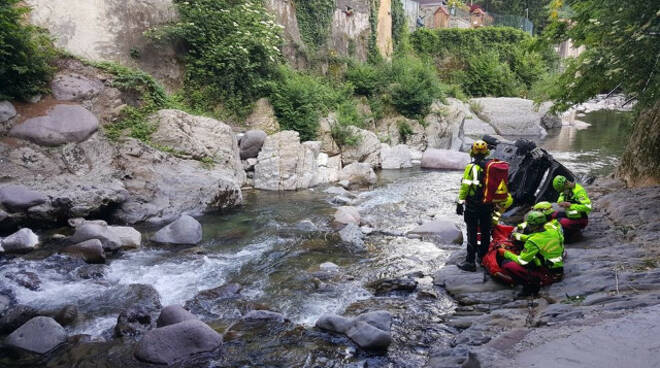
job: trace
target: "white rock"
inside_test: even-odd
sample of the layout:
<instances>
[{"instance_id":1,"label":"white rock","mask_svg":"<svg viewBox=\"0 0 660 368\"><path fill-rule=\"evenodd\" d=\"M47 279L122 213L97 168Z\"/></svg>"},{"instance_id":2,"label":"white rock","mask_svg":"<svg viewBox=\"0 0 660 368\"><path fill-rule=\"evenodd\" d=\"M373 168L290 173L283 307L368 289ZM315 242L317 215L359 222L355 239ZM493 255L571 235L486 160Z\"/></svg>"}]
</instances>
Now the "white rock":
<instances>
[{"instance_id":1,"label":"white rock","mask_svg":"<svg viewBox=\"0 0 660 368\"><path fill-rule=\"evenodd\" d=\"M342 159L344 166L355 162L364 162L370 164L372 168L380 165L380 154L381 142L375 134L369 131L355 127L349 125L348 129L352 135L359 137L359 142L354 146L346 146L342 147Z\"/></svg>"},{"instance_id":2,"label":"white rock","mask_svg":"<svg viewBox=\"0 0 660 368\"><path fill-rule=\"evenodd\" d=\"M421 164L422 168L436 169L440 169L463 170L470 161L470 158L468 154L461 152L438 149L430 149L425 152L424 153Z\"/></svg>"},{"instance_id":3,"label":"white rock","mask_svg":"<svg viewBox=\"0 0 660 368\"><path fill-rule=\"evenodd\" d=\"M342 169L339 174L340 186L345 180L348 184L343 186L354 187L352 186L361 187L371 186L376 183L377 177L370 164L365 163L359 163L355 162L350 164Z\"/></svg>"},{"instance_id":4,"label":"white rock","mask_svg":"<svg viewBox=\"0 0 660 368\"><path fill-rule=\"evenodd\" d=\"M520 98L501 97L497 98L489 97L483 98L476 98L471 101L480 105L483 110L480 114L495 130L499 135L528 136L545 136L547 133L542 124L542 120L553 104L547 103L542 104L537 108L532 100L528 100Z\"/></svg>"},{"instance_id":5,"label":"white rock","mask_svg":"<svg viewBox=\"0 0 660 368\"><path fill-rule=\"evenodd\" d=\"M360 214L358 208L351 206L343 206L338 208L334 216L334 221L339 224L352 224L359 225L361 220Z\"/></svg>"},{"instance_id":6,"label":"white rock","mask_svg":"<svg viewBox=\"0 0 660 368\"><path fill-rule=\"evenodd\" d=\"M141 233L132 227L122 226L109 226L108 230L116 235L120 240L121 248L126 249L139 248L141 244L142 237Z\"/></svg>"},{"instance_id":7,"label":"white rock","mask_svg":"<svg viewBox=\"0 0 660 368\"><path fill-rule=\"evenodd\" d=\"M39 239L37 235L31 230L27 228L24 228L7 237L2 240L1 245L5 252L11 253L12 252L26 252L34 249L39 243Z\"/></svg>"},{"instance_id":8,"label":"white rock","mask_svg":"<svg viewBox=\"0 0 660 368\"><path fill-rule=\"evenodd\" d=\"M400 144L392 147L386 144L382 144L381 153L381 165L382 169L396 169L407 168L412 167L412 155L408 146Z\"/></svg>"}]
</instances>

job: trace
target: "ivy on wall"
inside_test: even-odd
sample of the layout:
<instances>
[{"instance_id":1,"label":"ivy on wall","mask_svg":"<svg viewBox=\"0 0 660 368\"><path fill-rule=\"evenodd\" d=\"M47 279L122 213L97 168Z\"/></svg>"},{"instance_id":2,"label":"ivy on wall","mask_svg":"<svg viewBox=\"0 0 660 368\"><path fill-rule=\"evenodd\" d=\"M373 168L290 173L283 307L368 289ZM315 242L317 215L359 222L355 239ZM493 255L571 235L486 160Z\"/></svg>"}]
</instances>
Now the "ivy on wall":
<instances>
[{"instance_id":1,"label":"ivy on wall","mask_svg":"<svg viewBox=\"0 0 660 368\"><path fill-rule=\"evenodd\" d=\"M380 6L380 0L370 0L370 12L369 19L371 31L369 36L368 45L368 53L367 58L370 63L374 64L378 63L382 61L382 57L378 49L377 42L378 13L378 10Z\"/></svg>"},{"instance_id":2,"label":"ivy on wall","mask_svg":"<svg viewBox=\"0 0 660 368\"><path fill-rule=\"evenodd\" d=\"M326 44L330 32L333 15L336 7L335 0L294 0L298 25L302 38L308 47L315 49L319 48Z\"/></svg>"},{"instance_id":3,"label":"ivy on wall","mask_svg":"<svg viewBox=\"0 0 660 368\"><path fill-rule=\"evenodd\" d=\"M406 28L406 17L403 2L402 0L392 0L391 17L392 15L392 38L394 45L395 50L398 48L405 36Z\"/></svg>"}]
</instances>

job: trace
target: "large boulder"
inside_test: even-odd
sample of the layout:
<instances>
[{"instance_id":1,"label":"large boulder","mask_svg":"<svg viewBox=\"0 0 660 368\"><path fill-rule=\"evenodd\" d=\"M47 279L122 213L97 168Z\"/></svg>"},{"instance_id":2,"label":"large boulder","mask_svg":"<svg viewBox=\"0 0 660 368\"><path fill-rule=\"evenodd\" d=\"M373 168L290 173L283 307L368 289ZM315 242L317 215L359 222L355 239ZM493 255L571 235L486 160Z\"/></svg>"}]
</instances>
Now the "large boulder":
<instances>
[{"instance_id":1,"label":"large boulder","mask_svg":"<svg viewBox=\"0 0 660 368\"><path fill-rule=\"evenodd\" d=\"M342 168L342 163L341 156L339 155L332 157L328 157L327 153L319 153L317 163L318 168L318 172L313 181L313 185L326 184L335 182L339 180L339 174Z\"/></svg>"},{"instance_id":2,"label":"large boulder","mask_svg":"<svg viewBox=\"0 0 660 368\"><path fill-rule=\"evenodd\" d=\"M27 228L23 228L15 233L1 240L0 243L5 252L12 253L19 253L28 252L34 249L39 243L39 237L31 230Z\"/></svg>"},{"instance_id":3,"label":"large boulder","mask_svg":"<svg viewBox=\"0 0 660 368\"><path fill-rule=\"evenodd\" d=\"M376 167L380 165L380 154L381 143L376 134L369 131L352 126L346 128L350 134L354 136L358 139L358 143L353 146L342 146L342 160L344 165L348 165L357 162L363 162L368 164L372 167Z\"/></svg>"},{"instance_id":4,"label":"large boulder","mask_svg":"<svg viewBox=\"0 0 660 368\"><path fill-rule=\"evenodd\" d=\"M381 156L381 165L382 169L396 169L407 168L412 167L412 154L408 146L400 144L392 147L386 144L382 144L380 156Z\"/></svg>"},{"instance_id":5,"label":"large boulder","mask_svg":"<svg viewBox=\"0 0 660 368\"><path fill-rule=\"evenodd\" d=\"M339 176L339 180L342 181L347 180L350 187L366 187L374 185L377 181L377 177L371 165L367 163L361 163L355 162L346 166L340 171Z\"/></svg>"},{"instance_id":6,"label":"large boulder","mask_svg":"<svg viewBox=\"0 0 660 368\"><path fill-rule=\"evenodd\" d=\"M157 364L165 364L169 365L178 361L188 358L197 353L213 351L221 345L222 341L222 336L201 321L195 319L191 319L178 323L155 329L146 333L136 346L135 357L142 361Z\"/></svg>"},{"instance_id":7,"label":"large boulder","mask_svg":"<svg viewBox=\"0 0 660 368\"><path fill-rule=\"evenodd\" d=\"M545 103L536 107L534 101L520 98L501 97L497 98L489 97L483 98L476 98L470 101L480 106L481 112L478 114L484 119L501 135L526 136L545 136L547 133L541 122L543 118L549 110L552 105L551 103Z\"/></svg>"},{"instance_id":8,"label":"large boulder","mask_svg":"<svg viewBox=\"0 0 660 368\"><path fill-rule=\"evenodd\" d=\"M187 320L191 320L198 319L194 315L179 305L172 305L164 307L161 312L156 322L157 327L163 327L174 324L182 322Z\"/></svg>"},{"instance_id":9,"label":"large boulder","mask_svg":"<svg viewBox=\"0 0 660 368\"><path fill-rule=\"evenodd\" d=\"M255 188L275 191L305 189L315 184L315 177L317 173L321 142L310 142L300 143L299 134L293 131L283 131L267 137L265 142L258 156L258 161L255 166L254 183Z\"/></svg>"},{"instance_id":10,"label":"large boulder","mask_svg":"<svg viewBox=\"0 0 660 368\"><path fill-rule=\"evenodd\" d=\"M339 231L340 238L344 244L348 245L351 251L356 252L361 252L366 250L364 242L364 235L359 226L354 223L350 223L345 226Z\"/></svg>"},{"instance_id":11,"label":"large boulder","mask_svg":"<svg viewBox=\"0 0 660 368\"><path fill-rule=\"evenodd\" d=\"M151 240L157 243L172 244L182 244L191 245L198 244L202 239L202 227L200 223L189 215L182 215L179 219L162 228L152 236Z\"/></svg>"},{"instance_id":12,"label":"large boulder","mask_svg":"<svg viewBox=\"0 0 660 368\"><path fill-rule=\"evenodd\" d=\"M17 113L15 107L8 101L0 101L0 124L5 122L14 117Z\"/></svg>"},{"instance_id":13,"label":"large boulder","mask_svg":"<svg viewBox=\"0 0 660 368\"><path fill-rule=\"evenodd\" d=\"M126 226L109 226L108 228L110 232L115 234L119 238L120 242L120 247L123 249L128 249L139 248L141 244L142 237L141 233L132 227Z\"/></svg>"},{"instance_id":14,"label":"large boulder","mask_svg":"<svg viewBox=\"0 0 660 368\"><path fill-rule=\"evenodd\" d=\"M422 168L435 169L463 170L470 161L470 158L468 154L461 152L439 149L428 149L423 155L421 164Z\"/></svg>"},{"instance_id":15,"label":"large boulder","mask_svg":"<svg viewBox=\"0 0 660 368\"><path fill-rule=\"evenodd\" d=\"M88 221L77 227L73 235L69 240L71 242L75 244L84 242L93 239L97 239L101 242L104 249L107 250L116 250L120 248L122 244L121 239L116 232L112 231L108 225L103 222Z\"/></svg>"},{"instance_id":16,"label":"large boulder","mask_svg":"<svg viewBox=\"0 0 660 368\"><path fill-rule=\"evenodd\" d=\"M103 83L97 79L92 79L76 73L67 73L63 72L55 75L51 83L51 90L56 100L67 101L71 101L75 100L80 101L90 99L99 94L104 87Z\"/></svg>"},{"instance_id":17,"label":"large boulder","mask_svg":"<svg viewBox=\"0 0 660 368\"><path fill-rule=\"evenodd\" d=\"M81 106L77 105L56 105L48 111L46 116L31 118L20 124L13 127L9 132L9 136L27 140L40 145L49 146L55 146L70 143L82 142L90 137L98 128L99 124L98 120L92 113Z\"/></svg>"},{"instance_id":18,"label":"large boulder","mask_svg":"<svg viewBox=\"0 0 660 368\"><path fill-rule=\"evenodd\" d=\"M38 316L39 312L34 308L30 306L19 304L5 310L0 317L0 335L6 335L14 331L34 317Z\"/></svg>"},{"instance_id":19,"label":"large boulder","mask_svg":"<svg viewBox=\"0 0 660 368\"><path fill-rule=\"evenodd\" d=\"M158 128L151 138L153 143L174 149L180 155L198 160L205 159L211 159L217 164L235 171L242 170L239 154L238 144L231 127L217 120L205 117L191 115L179 110L160 110L150 118L153 123L157 124Z\"/></svg>"},{"instance_id":20,"label":"large boulder","mask_svg":"<svg viewBox=\"0 0 660 368\"><path fill-rule=\"evenodd\" d=\"M245 160L251 158L256 158L258 155L267 137L267 135L264 131L260 130L250 130L245 133L241 139L239 144L240 152L240 156L241 160Z\"/></svg>"},{"instance_id":21,"label":"large boulder","mask_svg":"<svg viewBox=\"0 0 660 368\"><path fill-rule=\"evenodd\" d=\"M328 154L330 156L335 156L340 154L341 150L335 141L332 135L332 129L335 124L337 124L336 116L334 113L330 113L328 116L319 120L319 127L317 131L317 136L321 142L321 152Z\"/></svg>"},{"instance_id":22,"label":"large boulder","mask_svg":"<svg viewBox=\"0 0 660 368\"><path fill-rule=\"evenodd\" d=\"M52 350L59 345L65 342L67 336L64 328L60 325L51 317L38 316L31 319L9 335L5 340L5 344L9 347L34 353L40 354L44 354Z\"/></svg>"},{"instance_id":23,"label":"large boulder","mask_svg":"<svg viewBox=\"0 0 660 368\"><path fill-rule=\"evenodd\" d=\"M463 233L455 222L447 218L440 218L425 223L410 231L409 233L424 236L422 237L427 237L440 244L463 244Z\"/></svg>"},{"instance_id":24,"label":"large boulder","mask_svg":"<svg viewBox=\"0 0 660 368\"><path fill-rule=\"evenodd\" d=\"M427 144L427 148L431 148L450 149L455 150L459 148L462 143L462 131L464 122L466 115L462 107L463 103L455 99L448 99L448 105L444 105L439 101L434 102L431 107L431 113L425 117L425 132Z\"/></svg>"},{"instance_id":25,"label":"large boulder","mask_svg":"<svg viewBox=\"0 0 660 368\"><path fill-rule=\"evenodd\" d=\"M24 211L31 207L42 204L48 201L48 197L39 192L30 189L22 185L7 185L0 188L0 202L8 211Z\"/></svg>"},{"instance_id":26,"label":"large boulder","mask_svg":"<svg viewBox=\"0 0 660 368\"><path fill-rule=\"evenodd\" d=\"M95 264L105 263L105 253L101 241L97 239L90 239L77 244L72 245L65 248L65 252L76 255L82 257L84 261L88 263Z\"/></svg>"},{"instance_id":27,"label":"large boulder","mask_svg":"<svg viewBox=\"0 0 660 368\"><path fill-rule=\"evenodd\" d=\"M245 124L251 129L264 131L267 134L272 134L276 133L281 129L277 119L273 108L267 98L260 98L255 104L255 106L252 112L246 119Z\"/></svg>"}]
</instances>

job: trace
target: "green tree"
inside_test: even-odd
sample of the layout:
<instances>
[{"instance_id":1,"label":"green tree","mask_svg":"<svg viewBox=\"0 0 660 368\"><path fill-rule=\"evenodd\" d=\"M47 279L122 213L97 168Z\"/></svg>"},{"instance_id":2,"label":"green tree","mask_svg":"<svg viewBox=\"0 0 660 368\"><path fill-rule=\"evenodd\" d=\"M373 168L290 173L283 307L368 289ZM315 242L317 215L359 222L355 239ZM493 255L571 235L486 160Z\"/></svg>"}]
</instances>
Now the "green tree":
<instances>
[{"instance_id":1,"label":"green tree","mask_svg":"<svg viewBox=\"0 0 660 368\"><path fill-rule=\"evenodd\" d=\"M618 87L625 93L636 97L641 103L640 107L650 106L657 100L660 87L660 77L658 60L660 56L660 12L655 1L633 0L625 2L613 0L569 0L565 3L560 0L553 0L551 11L553 19L544 36L548 40L554 43L568 39L577 47L583 46L587 49L579 57L569 61L559 79L559 86L552 97L556 100L556 109L563 110L587 100L601 92L606 92ZM565 6L570 7L570 11L559 12ZM566 14L567 18L562 18L560 14Z\"/></svg>"},{"instance_id":2,"label":"green tree","mask_svg":"<svg viewBox=\"0 0 660 368\"><path fill-rule=\"evenodd\" d=\"M29 8L18 5L20 0L0 0L0 99L15 98L24 99L47 91L47 85L54 71L51 62L56 55L51 41L46 32L36 27L24 24L22 20Z\"/></svg>"}]
</instances>

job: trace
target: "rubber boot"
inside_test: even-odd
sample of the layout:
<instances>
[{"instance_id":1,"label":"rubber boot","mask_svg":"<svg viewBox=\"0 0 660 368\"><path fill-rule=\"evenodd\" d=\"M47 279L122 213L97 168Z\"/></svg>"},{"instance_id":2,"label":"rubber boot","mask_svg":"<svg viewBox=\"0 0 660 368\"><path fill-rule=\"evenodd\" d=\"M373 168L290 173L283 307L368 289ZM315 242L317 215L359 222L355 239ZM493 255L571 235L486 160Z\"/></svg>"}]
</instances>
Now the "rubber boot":
<instances>
[{"instance_id":1,"label":"rubber boot","mask_svg":"<svg viewBox=\"0 0 660 368\"><path fill-rule=\"evenodd\" d=\"M537 297L540 289L540 286L536 285L524 285L522 291L517 295L519 298L532 297Z\"/></svg>"},{"instance_id":2,"label":"rubber boot","mask_svg":"<svg viewBox=\"0 0 660 368\"><path fill-rule=\"evenodd\" d=\"M472 272L476 272L476 266L475 262L472 262L466 261L461 264L457 265L458 268L464 271Z\"/></svg>"}]
</instances>

